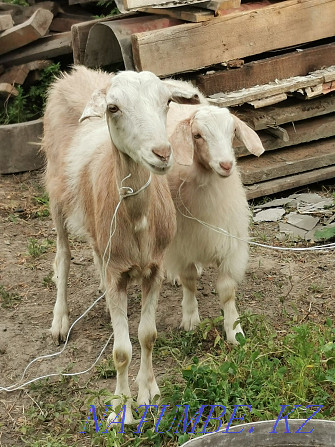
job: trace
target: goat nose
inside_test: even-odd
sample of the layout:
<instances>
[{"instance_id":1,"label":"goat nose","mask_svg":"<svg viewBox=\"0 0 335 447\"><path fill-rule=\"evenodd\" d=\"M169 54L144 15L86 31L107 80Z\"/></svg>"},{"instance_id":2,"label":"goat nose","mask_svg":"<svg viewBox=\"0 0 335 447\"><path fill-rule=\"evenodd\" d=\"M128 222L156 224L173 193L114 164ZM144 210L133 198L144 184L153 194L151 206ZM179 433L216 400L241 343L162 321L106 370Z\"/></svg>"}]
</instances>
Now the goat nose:
<instances>
[{"instance_id":1,"label":"goat nose","mask_svg":"<svg viewBox=\"0 0 335 447\"><path fill-rule=\"evenodd\" d=\"M162 146L152 149L152 151L161 161L168 162L170 158L171 153L171 149L170 145L165 145L167 146Z\"/></svg>"},{"instance_id":2,"label":"goat nose","mask_svg":"<svg viewBox=\"0 0 335 447\"><path fill-rule=\"evenodd\" d=\"M220 167L224 170L228 172L232 169L232 162L221 162L220 165Z\"/></svg>"}]
</instances>

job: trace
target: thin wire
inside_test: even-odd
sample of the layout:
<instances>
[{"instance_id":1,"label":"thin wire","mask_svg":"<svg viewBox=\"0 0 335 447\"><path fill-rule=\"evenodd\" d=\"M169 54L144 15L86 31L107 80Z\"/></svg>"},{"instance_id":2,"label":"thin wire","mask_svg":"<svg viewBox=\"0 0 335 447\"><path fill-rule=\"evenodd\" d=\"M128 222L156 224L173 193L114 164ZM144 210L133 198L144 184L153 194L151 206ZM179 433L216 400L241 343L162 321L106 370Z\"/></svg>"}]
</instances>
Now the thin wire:
<instances>
[{"instance_id":1,"label":"thin wire","mask_svg":"<svg viewBox=\"0 0 335 447\"><path fill-rule=\"evenodd\" d=\"M105 292L100 296L83 312L83 314L74 321L70 327L63 348L57 352L37 357L31 361L29 363L25 368L19 381L14 384L7 387L0 387L0 391L12 392L22 388L29 384L33 383L39 380L56 376L72 376L84 374L90 371L97 363L106 349L114 333L111 334L93 364L87 369L79 372L71 373L52 373L32 379L20 385L31 365L39 360L55 357L63 353L67 345L72 328L105 296L106 292ZM110 235L103 257L103 263L108 248L111 244L111 240L116 230L116 218L118 210L123 199L131 196L135 196L145 189L150 185L152 178L152 174L150 173L148 181L139 189L135 192L131 187L123 186L123 182L127 179L131 177L131 173L121 181L121 186L118 188L119 192L119 201L115 209L110 226ZM110 260L111 252L110 250L108 260L106 265L106 269Z\"/></svg>"},{"instance_id":2,"label":"thin wire","mask_svg":"<svg viewBox=\"0 0 335 447\"><path fill-rule=\"evenodd\" d=\"M189 215L184 214L176 204L176 207L180 214L186 218L196 221L202 225L218 233L224 234L229 237L248 243L250 245L258 246L264 248L282 251L326 251L331 249L335 249L335 243L332 243L319 246L307 247L300 247L302 248L294 247L281 247L264 244L249 240L233 235L226 230L203 221L193 216L189 209L187 208L182 199L181 193L181 189L184 184L187 180L184 180L179 187L178 192L180 200L183 206L189 214Z\"/></svg>"}]
</instances>

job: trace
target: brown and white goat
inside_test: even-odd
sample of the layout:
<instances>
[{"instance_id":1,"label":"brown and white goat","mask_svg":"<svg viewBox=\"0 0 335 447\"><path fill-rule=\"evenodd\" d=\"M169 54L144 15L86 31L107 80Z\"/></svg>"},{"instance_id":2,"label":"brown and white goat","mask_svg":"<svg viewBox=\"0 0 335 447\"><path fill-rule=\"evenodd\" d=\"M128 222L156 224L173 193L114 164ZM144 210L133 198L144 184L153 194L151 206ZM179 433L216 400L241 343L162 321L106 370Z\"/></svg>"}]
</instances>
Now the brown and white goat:
<instances>
[{"instance_id":1,"label":"brown and white goat","mask_svg":"<svg viewBox=\"0 0 335 447\"><path fill-rule=\"evenodd\" d=\"M141 363L137 378L139 404L145 404L159 392L152 366L152 350L156 335L155 312L163 275L162 262L164 252L175 232L175 210L168 187L167 177L155 174L166 174L172 165L173 159L166 129L166 120L168 105L171 100L194 100L192 94L171 88L150 72L123 72L113 75L78 67L54 83L49 93L44 120L44 135L42 144L47 160L45 182L50 198L50 207L57 233L57 249L54 267L57 296L51 330L55 342L66 339L69 327L69 314L67 300L67 281L71 259L68 232L85 236L92 246L95 259L101 271L114 333L113 357L117 373L116 395L127 397L126 423L132 420L130 405L130 390L128 380L128 369L132 355L132 347L129 336L127 312L127 286L134 279L142 282L142 304L138 335L141 347ZM111 239L111 224L114 212L122 197L116 217L115 231ZM135 195L123 196L126 187L139 192ZM114 401L115 408L120 401Z\"/></svg>"},{"instance_id":2,"label":"brown and white goat","mask_svg":"<svg viewBox=\"0 0 335 447\"><path fill-rule=\"evenodd\" d=\"M250 152L258 156L264 151L261 141L255 132L226 109L207 105L189 106L176 104L171 106L168 115L168 131L176 162L168 175L169 185L177 211L177 233L165 256L165 265L170 279L179 278L183 288L182 315L181 327L188 331L194 329L200 322L196 297L196 281L203 268L210 265L217 266L219 271L216 288L224 314L224 326L228 342L236 343L236 333L243 333L240 324L236 323L239 317L235 304L235 288L244 276L248 259L248 237L249 211L245 193L236 164L232 143L235 135L242 141ZM229 232L229 236L217 230L218 226Z\"/></svg>"}]
</instances>

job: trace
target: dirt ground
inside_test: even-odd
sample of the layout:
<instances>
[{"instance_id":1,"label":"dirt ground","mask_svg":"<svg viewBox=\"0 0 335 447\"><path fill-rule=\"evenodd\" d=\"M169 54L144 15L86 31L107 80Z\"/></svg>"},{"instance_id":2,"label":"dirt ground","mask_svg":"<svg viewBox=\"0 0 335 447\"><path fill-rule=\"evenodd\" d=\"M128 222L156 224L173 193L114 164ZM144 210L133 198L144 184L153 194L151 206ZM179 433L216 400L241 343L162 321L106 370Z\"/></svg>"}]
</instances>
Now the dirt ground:
<instances>
[{"instance_id":1,"label":"dirt ground","mask_svg":"<svg viewBox=\"0 0 335 447\"><path fill-rule=\"evenodd\" d=\"M55 288L51 280L52 265L55 249L55 232L50 218L47 213L40 184L41 172L0 177L0 386L8 386L18 381L28 362L37 356L53 352L58 349L53 344L48 330L51 324L53 307L55 299ZM294 321L324 321L326 316L335 317L334 252L323 253L286 253L251 247L249 267L246 277L238 292L238 304L240 312L267 314L276 329L283 329ZM104 302L102 299L74 328L68 347L60 357L34 363L26 378L31 378L71 367L71 372L84 370L91 365L111 332L111 327L105 313ZM71 242L73 256L69 282L69 303L72 322L98 297L98 281L91 255L91 251L85 242L72 237ZM18 435L20 426L25 423L25 413L31 402L31 396L24 390L11 393L0 392L0 445L20 445ZM157 317L157 330L161 333L171 328L178 330L181 317L180 301L181 289L164 282ZM208 269L203 275L198 288L200 314L202 318L220 314L214 287L215 281L215 270ZM135 378L139 365L139 347L136 337L140 305L139 288L133 287L129 299L129 317L133 347L133 359L131 367L131 379ZM265 223L252 226L253 237L260 242L280 244L275 237L278 231L277 223ZM312 186L320 194L331 197L335 190L334 183ZM169 369L169 358L155 365L158 382ZM114 379L94 378L93 386L114 389ZM103 357L111 356L111 343ZM95 375L92 369L86 377ZM287 245L289 241L280 243Z\"/></svg>"}]
</instances>

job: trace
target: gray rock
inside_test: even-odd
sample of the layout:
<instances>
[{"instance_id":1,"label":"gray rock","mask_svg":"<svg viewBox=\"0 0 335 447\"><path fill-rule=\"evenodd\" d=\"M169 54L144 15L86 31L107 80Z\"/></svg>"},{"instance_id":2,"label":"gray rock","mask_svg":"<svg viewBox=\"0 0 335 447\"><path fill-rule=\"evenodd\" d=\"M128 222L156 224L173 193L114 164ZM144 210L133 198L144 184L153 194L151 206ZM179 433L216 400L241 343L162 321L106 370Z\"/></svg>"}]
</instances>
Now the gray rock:
<instances>
[{"instance_id":1,"label":"gray rock","mask_svg":"<svg viewBox=\"0 0 335 447\"><path fill-rule=\"evenodd\" d=\"M297 204L296 200L288 198L282 198L280 199L276 199L258 206L258 208L264 209L268 208L277 207L281 207L287 205L289 205L295 208L296 208Z\"/></svg>"},{"instance_id":2,"label":"gray rock","mask_svg":"<svg viewBox=\"0 0 335 447\"><path fill-rule=\"evenodd\" d=\"M281 219L285 213L285 210L282 208L271 208L269 209L263 210L256 214L254 218L254 222L273 222L277 221Z\"/></svg>"},{"instance_id":3,"label":"gray rock","mask_svg":"<svg viewBox=\"0 0 335 447\"><path fill-rule=\"evenodd\" d=\"M318 223L320 219L309 215L302 215L295 213L291 213L287 215L287 223L288 223L304 230L309 231L313 229Z\"/></svg>"},{"instance_id":4,"label":"gray rock","mask_svg":"<svg viewBox=\"0 0 335 447\"><path fill-rule=\"evenodd\" d=\"M299 228L295 226L285 223L280 222L279 225L279 229L280 233L283 233L290 236L291 239L295 240L300 239L298 238L304 239L307 233L307 231Z\"/></svg>"}]
</instances>

